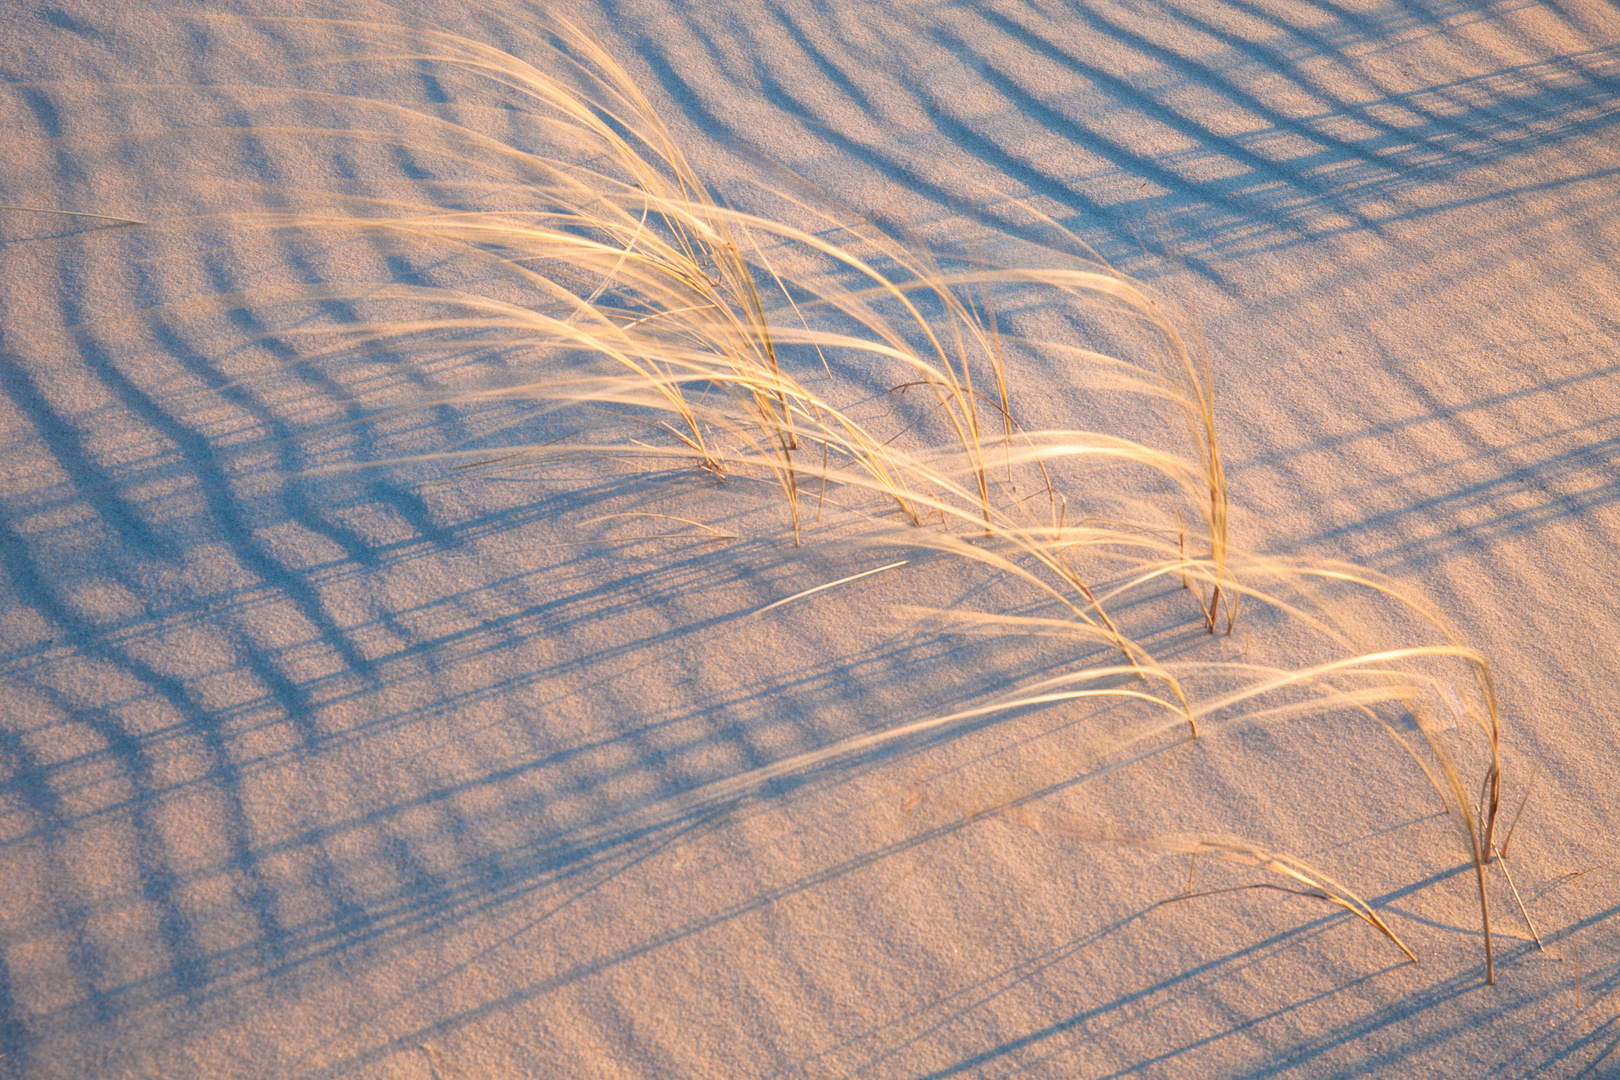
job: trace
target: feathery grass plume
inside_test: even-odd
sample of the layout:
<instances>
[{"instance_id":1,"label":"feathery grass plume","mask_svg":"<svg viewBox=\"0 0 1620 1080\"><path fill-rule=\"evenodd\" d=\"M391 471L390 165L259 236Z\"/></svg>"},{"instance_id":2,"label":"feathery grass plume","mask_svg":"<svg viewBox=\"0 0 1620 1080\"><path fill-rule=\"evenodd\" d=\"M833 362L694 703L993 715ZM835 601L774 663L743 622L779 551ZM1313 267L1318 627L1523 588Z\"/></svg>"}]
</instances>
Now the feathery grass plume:
<instances>
[{"instance_id":1,"label":"feathery grass plume","mask_svg":"<svg viewBox=\"0 0 1620 1080\"><path fill-rule=\"evenodd\" d=\"M1078 242L1044 250L1042 265L944 255L853 218L799 184L754 178L759 201L778 212L739 209L715 196L627 71L584 28L555 13L529 41L528 59L443 31L334 20L258 20L327 34L350 50L334 63L431 65L484 81L521 121L522 136L502 138L395 103L354 102L355 110L379 109L404 132L354 126L306 133L443 154L466 166L460 178L433 182L438 203L418 205L331 196L307 212L232 216L233 224L277 236L357 238L451 253L482 272L457 284L320 285L246 290L203 303L258 312L282 342L308 338L300 356L367 401L372 390L344 376L396 356L430 374L460 355L501 355L508 374L375 400L374 417L411 410L505 405L578 418L562 436L402 455L342 467L377 468L423 461L458 467L611 456L685 461L718 477L767 476L780 492L795 543L806 534L805 497L840 516L842 546L928 550L1003 574L1053 605L1052 617L900 610L902 619L941 619L963 633L1052 638L1078 665L998 699L865 733L693 789L646 814L679 813L758 790L770 780L1037 708L1105 702L1141 710L1129 733L1042 766L1056 772L1185 730L1188 740L1230 723L1275 723L1307 715L1370 721L1416 763L1452 818L1476 873L1489 979L1495 981L1485 869L1492 856L1501 782L1501 722L1492 671L1430 602L1390 579L1338 563L1267 558L1233 544L1209 352L1168 306ZM1120 611L1135 611L1166 580L1195 589L1203 631L1233 633L1241 607L1265 609L1327 658L1298 667L1157 657ZM1028 430L1019 421L1009 354L1046 356L1094 394L1124 395L1160 418L1146 441L1116 431ZM1046 296L1140 329L1137 358L1007 332L997 318L1009 299ZM1466 716L1490 753L1478 803L1429 706L1460 669L1474 684ZM1279 872L1352 912L1407 949L1362 899L1296 859L1247 842L1199 841L1199 848ZM274 311L341 297L373 315L333 327L280 326ZM1406 645L1375 641L1356 604L1401 612L1425 637ZM877 381L900 411L871 420L856 388ZM829 585L847 589L870 575L860 572ZM1058 777L1025 777L1031 791Z\"/></svg>"}]
</instances>

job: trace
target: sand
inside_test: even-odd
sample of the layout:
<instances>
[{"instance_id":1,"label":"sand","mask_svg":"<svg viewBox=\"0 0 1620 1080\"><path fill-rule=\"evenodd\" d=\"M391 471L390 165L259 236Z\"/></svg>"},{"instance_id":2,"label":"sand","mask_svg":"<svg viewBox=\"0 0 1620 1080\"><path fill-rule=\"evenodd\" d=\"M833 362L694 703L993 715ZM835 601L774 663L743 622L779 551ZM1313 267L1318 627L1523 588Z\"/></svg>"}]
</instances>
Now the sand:
<instances>
[{"instance_id":1,"label":"sand","mask_svg":"<svg viewBox=\"0 0 1620 1080\"><path fill-rule=\"evenodd\" d=\"M1039 642L998 646L893 614L899 603L969 611L1034 610L1010 582L930 558L761 614L771 602L887 561L792 535L770 486L646 463L589 460L465 474L441 464L316 471L465 444L495 421L444 409L377 415L485 368L420 371L382 355L334 369L302 361L293 329L350 318L334 301L268 323L219 311L219 295L284 284L465 284L483 272L445 251L262 230L247 215L357 197L431 204L445 181L495 166L409 153L343 131L429 132L445 120L503 139L518 130L505 92L426 63L378 63L331 25L247 21L227 13L443 27L523 57L544 18L531 4L94 2L17 0L0 10L0 204L135 218L144 226L0 208L0 1077L290 1077L1620 1076L1620 710L1615 703L1620 595L1611 563L1620 535L1620 16L1605 2L1190 0L1163 3L602 0L570 9L631 70L698 166L726 193L782 165L851 209L946 250L1018 250L1041 236L1022 205L1039 208L1196 318L1211 346L1238 536L1275 555L1349 559L1421 588L1493 664L1500 683L1509 805L1535 780L1510 864L1541 947L1493 870L1497 985L1487 986L1473 871L1433 793L1392 746L1331 715L1289 724L1235 723L1126 769L1063 771L1085 728L1078 711L1041 710L864 755L699 810L665 813L670 796L894 723L951 712L1062 667ZM1186 900L1187 858L1090 840L1072 823L1105 819L1158 834L1230 832L1291 853L1352 884L1421 956L1415 965L1364 923L1317 899L1249 889ZM1101 409L1052 357L1023 356L1015 402L1029 426L1066 426ZM737 537L641 539L670 524L623 513L689 516ZM1007 311L1026 332L1067 333L1062 306ZM1198 878L1208 890L1263 880L1205 859ZM1165 629L1201 649L1245 649L1186 622ZM973 815L976 806L1036 792L1017 812Z\"/></svg>"}]
</instances>

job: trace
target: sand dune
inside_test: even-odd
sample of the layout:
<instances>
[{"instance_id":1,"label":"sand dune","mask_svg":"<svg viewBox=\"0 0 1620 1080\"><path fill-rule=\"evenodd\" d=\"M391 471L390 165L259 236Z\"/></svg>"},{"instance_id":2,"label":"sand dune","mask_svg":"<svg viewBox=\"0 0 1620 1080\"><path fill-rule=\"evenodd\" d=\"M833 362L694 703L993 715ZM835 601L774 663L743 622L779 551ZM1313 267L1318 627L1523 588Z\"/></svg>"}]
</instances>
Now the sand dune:
<instances>
[{"instance_id":1,"label":"sand dune","mask_svg":"<svg viewBox=\"0 0 1620 1080\"><path fill-rule=\"evenodd\" d=\"M720 199L815 226L783 191L958 258L1054 265L1060 225L1200 327L1211 350L1235 541L1278 559L1346 559L1422 591L1494 667L1502 704L1505 805L1525 803L1507 876L1490 870L1497 984L1486 986L1475 874L1434 791L1399 750L1341 710L1282 723L1213 715L1204 737L1098 757L1120 720L1064 703L865 748L870 733L987 704L1066 671L1074 656L1042 638L987 636L904 608L1050 618L1053 606L1009 577L921 546L888 554L848 544L852 520L829 512L796 547L779 491L759 478L610 453L463 471L448 457L350 471L348 466L540 442L565 433L560 417L520 401L412 407L511 378L518 361L494 347L320 357L344 328L377 317L422 318L429 289L527 300L502 269L438 241L278 218L523 208L527 174L509 153L544 142L514 87L399 45L434 27L523 60L545 56L547 13L532 4L93 3L27 3L0 11L0 901L0 1076L399 1077L1600 1076L1620 1073L1620 712L1614 697L1620 591L1608 567L1620 535L1620 210L1620 18L1607 3L1276 0L686 3L606 0L567 9L629 72ZM1094 426L1157 439L1153 411L1094 394L1061 351L1010 351L1013 410L1029 430ZM1421 960L1321 898L1236 887L1284 881L1218 859L1103 838L1102 820L1143 837L1233 834L1301 859L1355 888ZM1150 646L1176 660L1317 660L1258 610L1231 638L1207 636L1197 608L1168 586L1127 612ZM1132 342L1084 305L1011 290L994 317L1010 339ZM879 371L818 375L804 375L877 426L903 410ZM1441 735L1473 783L1490 760L1463 724ZM1368 613L1369 638L1407 641L1410 619ZM765 612L777 600L904 559L906 564ZM758 780L832 746L852 751Z\"/></svg>"}]
</instances>

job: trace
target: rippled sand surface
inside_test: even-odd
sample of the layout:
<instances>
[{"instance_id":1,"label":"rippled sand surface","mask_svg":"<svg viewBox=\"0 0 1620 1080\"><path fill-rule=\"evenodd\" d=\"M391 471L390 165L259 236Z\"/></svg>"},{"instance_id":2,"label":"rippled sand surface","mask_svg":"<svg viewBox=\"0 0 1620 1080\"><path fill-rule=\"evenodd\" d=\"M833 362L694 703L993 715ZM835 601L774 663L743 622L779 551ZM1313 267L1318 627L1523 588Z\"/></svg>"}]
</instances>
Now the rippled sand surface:
<instances>
[{"instance_id":1,"label":"rippled sand surface","mask_svg":"<svg viewBox=\"0 0 1620 1080\"><path fill-rule=\"evenodd\" d=\"M1423 778L1387 740L1347 735L1344 717L1230 726L1129 768L1048 775L1087 735L1077 713L1052 709L837 763L702 812L648 817L669 796L890 724L963 708L1062 666L1039 642L1000 649L894 614L896 606L1039 613L1007 580L926 560L765 613L767 604L882 561L793 537L769 486L621 459L465 473L441 464L321 471L547 430L533 414L389 408L494 372L489 357L415 367L363 356L337 381L297 336L358 317L335 298L272 325L218 300L251 288L462 286L487 272L455 251L264 227L261 214L350 203L445 205L457 183L501 173L491 153L432 145L451 126L520 148L531 135L508 88L430 60L379 59L362 29L435 26L522 58L538 54L545 13L528 3L242 4L15 0L0 11L0 839L0 1077L1424 1077L1620 1075L1620 584L1620 17L1609 3L1422 0L897 0L606 0L569 9L627 68L720 195L746 201L750 178L788 177L849 213L954 254L1037 250L1057 222L1198 320L1212 352L1236 529L1271 554L1348 559L1421 587L1498 670L1510 809L1534 786L1513 840L1514 885L1492 871L1497 985L1486 986L1473 871ZM1351 883L1421 956L1417 965L1351 915L1311 897L1244 889L1165 904L1188 886L1188 859L1078 839L1065 816L1107 817L1150 832L1233 832L1291 852ZM1017 358L1013 404L1034 428L1093 423L1100 407L1053 354ZM1021 334L1080 335L1084 315L1055 304L999 312ZM1191 607L1161 640L1247 656L1241 636L1208 643ZM987 796L1049 788L1016 811L976 816ZM1200 862L1205 890L1261 880ZM712 533L669 536L669 523L628 513L702 520Z\"/></svg>"}]
</instances>

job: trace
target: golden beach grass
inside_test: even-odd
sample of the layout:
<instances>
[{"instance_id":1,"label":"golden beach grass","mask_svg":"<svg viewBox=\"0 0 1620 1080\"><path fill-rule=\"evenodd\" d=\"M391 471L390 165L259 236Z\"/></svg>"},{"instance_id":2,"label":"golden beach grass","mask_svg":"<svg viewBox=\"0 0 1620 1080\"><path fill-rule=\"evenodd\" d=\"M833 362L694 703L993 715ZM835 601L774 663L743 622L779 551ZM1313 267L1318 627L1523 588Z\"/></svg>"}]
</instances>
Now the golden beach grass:
<instances>
[{"instance_id":1,"label":"golden beach grass","mask_svg":"<svg viewBox=\"0 0 1620 1080\"><path fill-rule=\"evenodd\" d=\"M354 462L352 468L501 466L610 456L685 461L718 477L766 477L776 488L793 543L817 543L828 506L839 516L835 544L867 551L932 551L1021 581L1050 607L1046 615L896 609L899 620L937 620L954 632L1045 639L1080 665L991 702L880 728L696 788L648 813L672 813L743 796L768 782L905 740L1059 704L1123 703L1139 712L1135 728L1072 754L1055 756L1016 790L987 792L974 813L992 811L1101 759L1169 739L1219 738L1223 725L1342 715L1346 740L1382 730L1421 771L1453 819L1476 873L1488 979L1495 981L1486 875L1493 855L1502 781L1501 723L1493 672L1432 603L1404 584L1345 564L1264 556L1263 538L1233 538L1210 360L1193 330L1162 300L1067 235L1042 265L1015 265L983 256L949 258L877 228L789 184L756 179L759 192L781 215L738 209L719 200L626 70L580 25L553 14L524 59L453 33L352 22L293 20L357 47L342 63L435 65L485 79L522 105L536 144L524 147L403 105L369 103L411 121L408 134L361 127L307 132L309 138L410 144L465 159L491 175L440 184L468 198L438 207L332 199L302 212L232 217L273 234L367 236L443 249L484 267L500 288L411 284L268 287L155 310L151 317L170 320L196 308L250 307L273 321L277 307L336 297L406 313L313 330L277 325L279 340L311 335L301 360L334 370L384 354L425 365L470 346L517 356L511 378L425 392L388 410L511 404L578 417L567 437ZM1233 634L1244 611L1262 607L1329 657L1300 667L1157 656L1122 611L1169 583L1182 586L1208 634ZM1009 354L1047 356L1098 399L1131 399L1160 420L1148 442L1108 430L1025 430L1015 406L1021 395ZM1359 895L1297 859L1243 839L1138 835L1112 825L1080 830L1087 838L1238 861L1279 876L1350 911L1416 957ZM1097 310L1138 329L1139 351L1122 357L1072 341L1031 340L1004 332L996 310L1011 295ZM1455 681L1469 687L1460 718L1489 754L1484 776L1468 780L1439 724ZM881 376L892 396L922 392L927 406L872 420L843 387ZM1380 642L1357 610L1398 610L1420 633L1410 642ZM499 191L503 209L463 208ZM866 571L829 584L851 589Z\"/></svg>"}]
</instances>

